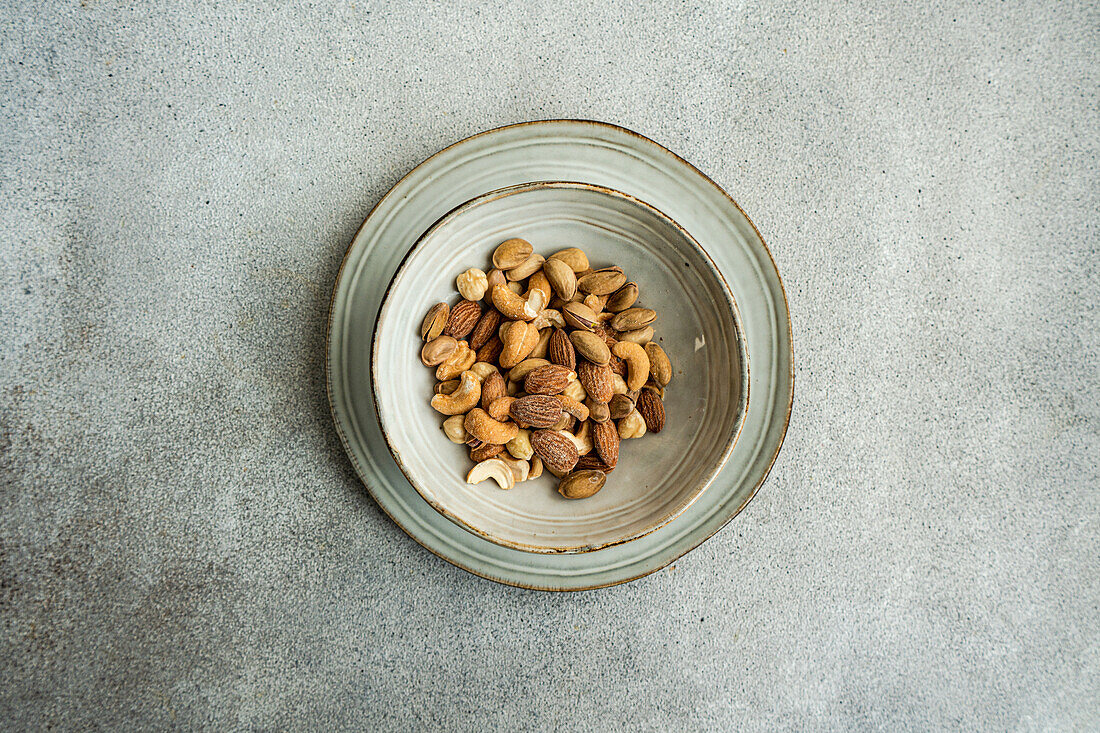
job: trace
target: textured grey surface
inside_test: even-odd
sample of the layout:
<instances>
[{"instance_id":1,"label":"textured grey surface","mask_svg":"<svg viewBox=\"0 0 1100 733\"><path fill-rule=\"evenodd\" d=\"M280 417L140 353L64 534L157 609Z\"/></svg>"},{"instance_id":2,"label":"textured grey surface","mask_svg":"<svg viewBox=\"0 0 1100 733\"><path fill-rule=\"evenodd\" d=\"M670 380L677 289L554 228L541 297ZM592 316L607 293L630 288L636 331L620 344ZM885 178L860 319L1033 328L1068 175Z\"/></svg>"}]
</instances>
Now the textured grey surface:
<instances>
[{"instance_id":1,"label":"textured grey surface","mask_svg":"<svg viewBox=\"0 0 1100 733\"><path fill-rule=\"evenodd\" d=\"M185 4L84 1L0 5L0 391L0 717L6 727L473 729L1083 729L1100 727L1100 312L1100 65L1100 15L1094 3L658 4L536 2L489 8L477 3ZM761 494L732 525L669 569L622 587L556 596L507 588L470 576L425 552L382 515L358 483L332 429L323 385L322 352L329 291L344 249L369 208L407 170L440 147L491 126L541 117L587 117L623 124L671 147L723 184L757 222L788 285L796 347L797 403L784 450Z\"/></svg>"}]
</instances>

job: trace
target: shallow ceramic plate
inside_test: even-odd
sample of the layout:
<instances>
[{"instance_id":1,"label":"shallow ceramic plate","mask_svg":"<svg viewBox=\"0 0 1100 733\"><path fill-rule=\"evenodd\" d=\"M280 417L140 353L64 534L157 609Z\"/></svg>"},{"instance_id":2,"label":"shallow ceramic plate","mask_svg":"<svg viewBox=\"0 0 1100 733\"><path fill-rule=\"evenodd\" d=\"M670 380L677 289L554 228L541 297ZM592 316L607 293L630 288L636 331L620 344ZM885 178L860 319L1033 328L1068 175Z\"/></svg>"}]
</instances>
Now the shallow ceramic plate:
<instances>
[{"instance_id":1,"label":"shallow ceramic plate","mask_svg":"<svg viewBox=\"0 0 1100 733\"><path fill-rule=\"evenodd\" d=\"M349 247L333 290L326 367L330 402L337 431L354 466L379 506L418 543L451 563L492 580L535 589L570 590L600 587L628 581L662 568L711 536L746 505L762 484L779 451L790 415L794 387L790 321L783 287L770 254L752 223L720 187L685 161L654 142L628 130L598 122L559 120L515 125L482 133L445 148L410 172L376 205ZM467 532L432 509L411 486L388 451L377 416L370 383L370 342L384 291L410 247L442 214L487 191L537 180L575 180L606 186L643 199L682 224L710 254L737 297L752 371L749 405L740 437L724 468L700 498L672 522L639 539L593 552L570 554L536 554L501 546Z\"/></svg>"},{"instance_id":2,"label":"shallow ceramic plate","mask_svg":"<svg viewBox=\"0 0 1100 733\"><path fill-rule=\"evenodd\" d=\"M748 365L734 298L712 261L686 231L646 203L607 188L578 183L556 182L527 184L489 193L451 211L431 228L411 250L387 291L375 332L372 374L376 402L389 448L414 487L436 510L478 535L503 545L534 552L586 552L643 536L671 520L696 500L728 457L741 426L747 401ZM662 432L623 442L621 460L600 493L583 501L568 501L555 492L557 480L551 474L503 492L492 481L474 486L464 483L470 465L465 447L452 444L441 434L442 417L427 404L435 382L433 369L418 367L421 316L437 301L455 302L454 276L470 267L488 268L488 256L501 241L521 235L546 256L566 246L578 246L587 253L594 267L621 264L642 291L638 304L658 311L657 337L676 367L677 377L665 392L666 426Z\"/></svg>"}]
</instances>

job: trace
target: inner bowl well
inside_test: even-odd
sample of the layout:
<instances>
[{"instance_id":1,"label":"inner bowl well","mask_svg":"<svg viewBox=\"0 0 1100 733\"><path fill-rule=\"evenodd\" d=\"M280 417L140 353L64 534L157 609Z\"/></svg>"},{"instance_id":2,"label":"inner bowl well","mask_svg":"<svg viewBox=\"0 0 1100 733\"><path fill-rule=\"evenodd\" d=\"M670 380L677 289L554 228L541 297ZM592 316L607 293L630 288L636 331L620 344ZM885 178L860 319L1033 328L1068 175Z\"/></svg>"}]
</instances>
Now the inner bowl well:
<instances>
[{"instance_id":1,"label":"inner bowl well","mask_svg":"<svg viewBox=\"0 0 1100 733\"><path fill-rule=\"evenodd\" d=\"M732 293L706 253L680 226L646 203L611 189L582 183L537 182L496 190L463 204L436 222L410 250L387 290L374 335L371 380L384 435L394 457L416 491L439 512L466 529L493 542L531 552L585 552L628 541L652 532L682 512L704 491L731 451L741 429L748 398L748 364L740 319ZM666 428L660 433L622 442L619 463L598 495L574 502L557 495L555 478L548 474L504 492L490 482L468 486L464 478L471 465L465 447L451 443L440 431L444 417L428 406L435 382L434 371L419 364L419 326L424 313L436 302L456 303L455 277L470 266L488 270L490 254L500 242L512 237L527 238L543 256L572 245L585 250L594 268L618 263L640 290L639 304L657 310L656 338L671 358L675 375L665 393Z\"/></svg>"}]
</instances>

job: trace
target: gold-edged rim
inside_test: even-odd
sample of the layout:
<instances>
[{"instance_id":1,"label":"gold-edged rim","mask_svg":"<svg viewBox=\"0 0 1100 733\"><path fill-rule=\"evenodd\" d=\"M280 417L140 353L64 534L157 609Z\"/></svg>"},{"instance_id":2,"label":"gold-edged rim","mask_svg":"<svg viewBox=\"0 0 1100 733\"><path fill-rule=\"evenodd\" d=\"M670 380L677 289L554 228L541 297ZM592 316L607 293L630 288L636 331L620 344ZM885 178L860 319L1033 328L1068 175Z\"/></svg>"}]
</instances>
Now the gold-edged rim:
<instances>
[{"instance_id":1,"label":"gold-edged rim","mask_svg":"<svg viewBox=\"0 0 1100 733\"><path fill-rule=\"evenodd\" d=\"M729 460L742 431L747 413L750 387L750 363L741 313L732 289L720 269L705 248L679 223L646 201L612 188L596 184L570 181L535 181L495 189L465 201L445 213L429 226L406 252L382 294L380 308L371 337L371 389L376 407L375 416L389 451L403 474L420 496L436 511L465 530L495 544L512 549L542 555L573 555L589 553L642 538L669 523L693 505L713 482ZM387 300L397 280L405 271L409 260L427 238L459 214L476 207L514 195L545 189L588 190L628 201L670 225L693 247L700 253L721 284L734 325L736 346L741 368L738 372L741 386L733 429L722 449L720 458L688 500L664 516L630 536L598 544L558 548L527 544L500 538L467 522L430 495L409 472L396 445L392 442L381 413L377 377L378 329L388 309Z\"/></svg>"},{"instance_id":2,"label":"gold-edged rim","mask_svg":"<svg viewBox=\"0 0 1100 733\"><path fill-rule=\"evenodd\" d=\"M412 168L388 190L370 210L347 246L335 279L329 306L325 357L326 391L334 424L339 438L361 481L376 504L397 526L419 545L441 559L474 575L495 582L525 589L553 592L578 592L603 588L631 582L661 570L706 542L738 515L757 494L773 468L784 443L792 412L795 385L793 336L788 297L774 257L756 225L742 208L721 186L691 163L658 142L622 126L595 120L556 118L515 123L485 130L457 141L441 149ZM575 588L560 588L527 584L492 576L469 567L436 551L421 541L390 513L378 500L366 479L340 424L333 398L331 360L333 305L352 249L359 235L376 210L391 196L396 188L424 165L457 146L480 137L507 129L556 123L575 124L609 129L624 133L654 145L696 173L723 195L747 221L762 244L776 274L783 300L791 362L788 380L790 391L779 441L761 477L745 500L709 534L656 567L627 578Z\"/></svg>"}]
</instances>

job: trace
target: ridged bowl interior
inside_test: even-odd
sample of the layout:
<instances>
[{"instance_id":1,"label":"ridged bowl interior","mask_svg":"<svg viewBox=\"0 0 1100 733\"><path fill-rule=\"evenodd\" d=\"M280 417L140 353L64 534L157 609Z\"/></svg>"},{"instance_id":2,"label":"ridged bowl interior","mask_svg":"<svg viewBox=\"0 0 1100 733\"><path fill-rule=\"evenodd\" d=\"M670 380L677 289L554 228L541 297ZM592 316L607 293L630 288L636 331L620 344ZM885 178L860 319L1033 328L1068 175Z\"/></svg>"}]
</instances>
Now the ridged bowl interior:
<instances>
[{"instance_id":1,"label":"ridged bowl interior","mask_svg":"<svg viewBox=\"0 0 1100 733\"><path fill-rule=\"evenodd\" d=\"M371 377L383 430L395 459L417 492L444 516L492 542L533 552L584 552L627 541L652 532L682 512L705 490L730 453L740 431L747 403L748 367L740 319L732 293L706 253L680 226L647 204L610 189L579 183L532 183L491 192L458 207L439 220L412 248L387 291L374 336ZM527 238L544 257L563 247L578 246L587 253L593 267L619 264L640 289L639 304L657 310L656 337L673 363L674 377L665 393L666 427L659 433L622 442L619 464L599 494L585 500L567 501L556 492L556 479L549 474L505 492L491 482L470 486L464 481L471 464L465 447L451 443L440 430L444 417L430 407L435 372L419 363L421 318L438 301L456 302L455 277L470 266L488 270L493 248L509 237Z\"/></svg>"}]
</instances>

